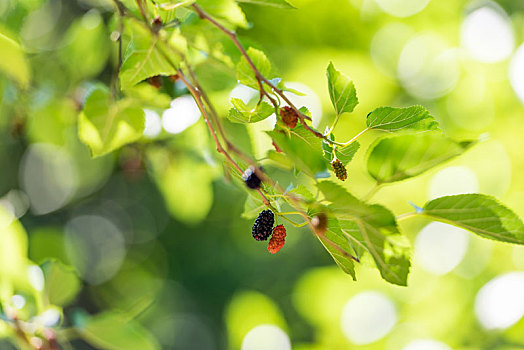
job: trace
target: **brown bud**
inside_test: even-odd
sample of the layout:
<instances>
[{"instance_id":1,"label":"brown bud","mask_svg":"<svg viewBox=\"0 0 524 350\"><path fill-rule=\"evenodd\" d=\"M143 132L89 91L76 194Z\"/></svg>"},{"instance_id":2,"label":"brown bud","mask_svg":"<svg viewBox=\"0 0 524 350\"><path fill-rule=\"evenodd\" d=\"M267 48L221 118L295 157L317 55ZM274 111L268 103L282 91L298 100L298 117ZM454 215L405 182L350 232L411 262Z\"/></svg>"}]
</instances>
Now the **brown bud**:
<instances>
[{"instance_id":1,"label":"brown bud","mask_svg":"<svg viewBox=\"0 0 524 350\"><path fill-rule=\"evenodd\" d=\"M327 229L327 217L325 213L319 213L311 219L311 224L313 227L316 234L320 234L321 235L325 233Z\"/></svg>"},{"instance_id":2,"label":"brown bud","mask_svg":"<svg viewBox=\"0 0 524 350\"><path fill-rule=\"evenodd\" d=\"M161 76L157 76L159 75L155 76L154 76L147 79L148 83L157 89L160 89L162 86L162 80Z\"/></svg>"}]
</instances>

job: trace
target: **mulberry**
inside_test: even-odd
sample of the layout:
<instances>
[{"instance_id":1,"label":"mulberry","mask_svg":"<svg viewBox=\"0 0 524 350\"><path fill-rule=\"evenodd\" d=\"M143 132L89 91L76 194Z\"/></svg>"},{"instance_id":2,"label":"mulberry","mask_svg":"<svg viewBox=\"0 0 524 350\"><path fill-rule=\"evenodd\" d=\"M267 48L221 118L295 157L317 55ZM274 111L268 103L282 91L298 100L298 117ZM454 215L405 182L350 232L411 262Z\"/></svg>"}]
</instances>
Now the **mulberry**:
<instances>
[{"instance_id":1,"label":"mulberry","mask_svg":"<svg viewBox=\"0 0 524 350\"><path fill-rule=\"evenodd\" d=\"M147 79L148 83L152 86L157 89L159 89L161 88L163 83L162 80L161 76L157 75L158 76L153 76Z\"/></svg>"},{"instance_id":2,"label":"mulberry","mask_svg":"<svg viewBox=\"0 0 524 350\"><path fill-rule=\"evenodd\" d=\"M251 166L249 166L242 175L242 179L250 189L260 189L261 179L256 175L255 171L255 167Z\"/></svg>"},{"instance_id":3,"label":"mulberry","mask_svg":"<svg viewBox=\"0 0 524 350\"><path fill-rule=\"evenodd\" d=\"M267 240L271 234L274 223L274 213L270 210L263 210L258 216L252 228L252 234L254 238L258 241Z\"/></svg>"},{"instance_id":4,"label":"mulberry","mask_svg":"<svg viewBox=\"0 0 524 350\"><path fill-rule=\"evenodd\" d=\"M288 127L292 129L296 127L298 120L298 115L295 110L290 107L286 106L280 109L280 115L282 120Z\"/></svg>"},{"instance_id":5,"label":"mulberry","mask_svg":"<svg viewBox=\"0 0 524 350\"><path fill-rule=\"evenodd\" d=\"M286 231L285 227L283 225L279 225L275 227L274 226L272 236L268 244L268 250L271 254L275 254L283 247L285 243Z\"/></svg>"},{"instance_id":6,"label":"mulberry","mask_svg":"<svg viewBox=\"0 0 524 350\"><path fill-rule=\"evenodd\" d=\"M336 175L339 180L343 181L347 179L347 172L345 167L341 161L337 159L334 159L331 164Z\"/></svg>"}]
</instances>

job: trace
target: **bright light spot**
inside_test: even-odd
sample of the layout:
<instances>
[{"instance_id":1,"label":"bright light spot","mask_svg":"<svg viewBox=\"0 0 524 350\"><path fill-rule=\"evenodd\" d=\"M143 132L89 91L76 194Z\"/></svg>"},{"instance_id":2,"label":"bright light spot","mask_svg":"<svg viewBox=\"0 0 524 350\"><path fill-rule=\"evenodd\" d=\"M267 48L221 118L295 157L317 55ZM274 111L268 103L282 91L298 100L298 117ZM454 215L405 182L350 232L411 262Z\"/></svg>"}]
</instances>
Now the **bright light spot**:
<instances>
[{"instance_id":1,"label":"bright light spot","mask_svg":"<svg viewBox=\"0 0 524 350\"><path fill-rule=\"evenodd\" d=\"M342 311L341 318L341 327L344 334L352 343L360 345L372 343L382 338L389 333L397 321L397 315L395 307L391 300L387 297L380 293L372 291L368 291L359 293L351 298L345 305Z\"/></svg>"},{"instance_id":2,"label":"bright light spot","mask_svg":"<svg viewBox=\"0 0 524 350\"><path fill-rule=\"evenodd\" d=\"M197 122L201 115L197 105L191 96L182 96L172 100L170 108L165 110L162 116L162 125L166 131L172 134L176 134L180 133Z\"/></svg>"},{"instance_id":3,"label":"bright light spot","mask_svg":"<svg viewBox=\"0 0 524 350\"><path fill-rule=\"evenodd\" d=\"M143 134L147 137L150 138L154 138L159 135L162 130L162 122L160 117L157 112L151 110L145 109L144 108L145 116L145 126Z\"/></svg>"},{"instance_id":4,"label":"bright light spot","mask_svg":"<svg viewBox=\"0 0 524 350\"><path fill-rule=\"evenodd\" d=\"M322 118L322 108L320 100L316 93L309 87L301 83L295 82L286 82L285 86L291 89L293 89L304 94L304 96L300 96L290 92L285 92L285 94L290 100L297 108L304 106L310 111L312 118L312 125L317 128Z\"/></svg>"},{"instance_id":5,"label":"bright light spot","mask_svg":"<svg viewBox=\"0 0 524 350\"><path fill-rule=\"evenodd\" d=\"M377 31L372 40L370 47L370 54L376 66L381 69L381 71L389 76L396 77L399 57L404 45L413 33L413 29L409 26L403 23L398 23L388 23Z\"/></svg>"},{"instance_id":6,"label":"bright light spot","mask_svg":"<svg viewBox=\"0 0 524 350\"><path fill-rule=\"evenodd\" d=\"M514 266L518 269L523 269L524 271L524 246L519 246L517 245L513 247L513 249L512 258Z\"/></svg>"},{"instance_id":7,"label":"bright light spot","mask_svg":"<svg viewBox=\"0 0 524 350\"><path fill-rule=\"evenodd\" d=\"M23 308L26 302L25 298L23 296L19 295L13 295L11 299L14 307L17 309L19 309Z\"/></svg>"},{"instance_id":8,"label":"bright light spot","mask_svg":"<svg viewBox=\"0 0 524 350\"><path fill-rule=\"evenodd\" d=\"M28 196L24 192L20 190L10 190L4 198L10 203L14 211L15 216L18 218L22 217L27 211L30 205Z\"/></svg>"},{"instance_id":9,"label":"bright light spot","mask_svg":"<svg viewBox=\"0 0 524 350\"><path fill-rule=\"evenodd\" d=\"M497 5L491 2L488 5L477 9L468 15L462 24L461 31L461 36L462 46L466 48L472 57L478 61L491 63L500 61L506 58L512 53L515 42L510 20L504 11Z\"/></svg>"},{"instance_id":10,"label":"bright light spot","mask_svg":"<svg viewBox=\"0 0 524 350\"><path fill-rule=\"evenodd\" d=\"M235 88L232 89L229 96L230 99L235 98L237 98L241 100L247 105L254 98L258 96L259 96L259 92L256 90L242 84L238 84Z\"/></svg>"},{"instance_id":11,"label":"bright light spot","mask_svg":"<svg viewBox=\"0 0 524 350\"><path fill-rule=\"evenodd\" d=\"M482 326L487 329L504 329L509 327L521 319L524 314L524 272L512 272L496 277L484 285L477 294L475 302L475 312Z\"/></svg>"},{"instance_id":12,"label":"bright light spot","mask_svg":"<svg viewBox=\"0 0 524 350\"><path fill-rule=\"evenodd\" d=\"M37 315L36 321L45 327L54 327L58 325L60 321L61 316L59 311L56 309L52 308L42 312L38 317Z\"/></svg>"},{"instance_id":13,"label":"bright light spot","mask_svg":"<svg viewBox=\"0 0 524 350\"><path fill-rule=\"evenodd\" d=\"M469 235L467 231L450 225L438 222L432 222L424 227L417 236L415 242L415 258L424 269L436 275L442 275L451 271L461 262L465 255L468 247L468 241Z\"/></svg>"},{"instance_id":14,"label":"bright light spot","mask_svg":"<svg viewBox=\"0 0 524 350\"><path fill-rule=\"evenodd\" d=\"M44 287L45 281L43 272L40 267L35 265L32 265L28 267L28 276L29 282L33 287L35 289L38 291L42 291Z\"/></svg>"},{"instance_id":15,"label":"bright light spot","mask_svg":"<svg viewBox=\"0 0 524 350\"><path fill-rule=\"evenodd\" d=\"M391 15L398 17L406 17L411 16L421 11L426 7L430 0L375 0L381 9L385 12Z\"/></svg>"},{"instance_id":16,"label":"bright light spot","mask_svg":"<svg viewBox=\"0 0 524 350\"><path fill-rule=\"evenodd\" d=\"M287 334L277 326L273 325L259 325L250 330L243 339L242 343L241 350L291 350L291 343Z\"/></svg>"},{"instance_id":17,"label":"bright light spot","mask_svg":"<svg viewBox=\"0 0 524 350\"><path fill-rule=\"evenodd\" d=\"M478 193L478 182L476 174L468 168L463 166L453 166L440 170L432 179L429 187L429 198L433 199L444 196L450 195L470 193Z\"/></svg>"},{"instance_id":18,"label":"bright light spot","mask_svg":"<svg viewBox=\"0 0 524 350\"><path fill-rule=\"evenodd\" d=\"M15 210L12 204L6 199L1 198L3 199L0 199L0 212L2 215L2 217L0 229L2 229L10 225L15 218L16 218L15 214Z\"/></svg>"},{"instance_id":19,"label":"bright light spot","mask_svg":"<svg viewBox=\"0 0 524 350\"><path fill-rule=\"evenodd\" d=\"M69 259L83 278L83 279L92 284L99 284L108 280L114 276L120 268L126 253L125 246L125 241L122 232L110 221L104 217L92 215L82 215L74 218L67 223L66 228L65 242L67 255Z\"/></svg>"},{"instance_id":20,"label":"bright light spot","mask_svg":"<svg viewBox=\"0 0 524 350\"><path fill-rule=\"evenodd\" d=\"M24 155L20 169L20 179L22 186L30 201L32 210L35 214L40 215L49 213L59 209L67 203L75 192L77 185L77 176L72 159L68 153L56 146L49 144L40 143L29 146Z\"/></svg>"},{"instance_id":21,"label":"bright light spot","mask_svg":"<svg viewBox=\"0 0 524 350\"><path fill-rule=\"evenodd\" d=\"M515 92L524 105L524 44L521 44L514 55L511 61L509 72L509 78L512 86Z\"/></svg>"},{"instance_id":22,"label":"bright light spot","mask_svg":"<svg viewBox=\"0 0 524 350\"><path fill-rule=\"evenodd\" d=\"M418 339L412 341L401 349L404 350L451 350L453 349L446 344L435 340L427 339Z\"/></svg>"},{"instance_id":23,"label":"bright light spot","mask_svg":"<svg viewBox=\"0 0 524 350\"><path fill-rule=\"evenodd\" d=\"M413 96L424 99L433 99L441 97L447 94L454 88L458 81L460 73L456 50L448 48L447 44L440 36L433 34L425 34L416 37L408 41L404 47L400 55L397 72L400 80L405 89Z\"/></svg>"}]
</instances>

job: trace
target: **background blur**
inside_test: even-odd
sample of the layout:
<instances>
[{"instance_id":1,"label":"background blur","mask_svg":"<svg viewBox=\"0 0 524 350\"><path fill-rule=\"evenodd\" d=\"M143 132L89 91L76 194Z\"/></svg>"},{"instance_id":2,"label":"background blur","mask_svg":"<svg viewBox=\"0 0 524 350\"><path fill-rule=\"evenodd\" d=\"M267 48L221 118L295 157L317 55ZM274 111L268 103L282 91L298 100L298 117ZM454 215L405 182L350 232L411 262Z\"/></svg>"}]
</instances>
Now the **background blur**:
<instances>
[{"instance_id":1,"label":"background blur","mask_svg":"<svg viewBox=\"0 0 524 350\"><path fill-rule=\"evenodd\" d=\"M115 26L110 0L1 0L0 9L1 30L22 43L28 54L32 75L31 88L22 92L8 77L0 76L0 205L3 225L18 217L26 232L29 259L38 264L52 257L75 268L83 286L80 293L64 309L64 318L71 321L77 314L119 309L135 318L155 336L163 349L392 349L417 350L480 349L524 349L524 249L482 239L452 226L417 219L401 223L415 250L408 288L388 285L373 268L359 267L357 283L340 270L308 229L289 229L285 248L274 256L251 237L252 221L241 218L246 194L223 177L222 166L216 160L205 126L191 99L184 95L178 84L165 80L161 92L146 84L134 92L139 96L148 95L146 132L142 141L102 158L91 159L87 147L77 139L76 118L84 95L99 81L111 81L117 48L109 38ZM285 10L241 4L252 27L239 33L245 43L263 49L289 86L307 94L293 97L308 107L320 129L332 119L325 70L330 60L355 82L360 103L351 117L341 119L336 134L352 136L365 127L365 115L377 106L422 104L430 110L447 134L457 139L480 138L484 140L466 154L415 179L382 189L375 197L400 214L411 210L408 201L421 205L429 199L448 194L479 192L495 195L524 218L524 2L520 0L480 1L448 0L288 0L299 9ZM254 91L236 85L234 70L216 62L202 64L197 70L222 115L229 109L229 96L250 99ZM373 183L364 170L365 149L376 135L364 135L361 150L348 169L347 189L360 196L368 192ZM248 135L269 128L266 121L247 130L233 125L238 142L262 157L269 146L266 139L245 140ZM25 246L25 233L4 248ZM73 348L88 349L88 344L76 339ZM2 272L10 268L10 260L1 257ZM0 348L11 349L10 343L2 342Z\"/></svg>"}]
</instances>

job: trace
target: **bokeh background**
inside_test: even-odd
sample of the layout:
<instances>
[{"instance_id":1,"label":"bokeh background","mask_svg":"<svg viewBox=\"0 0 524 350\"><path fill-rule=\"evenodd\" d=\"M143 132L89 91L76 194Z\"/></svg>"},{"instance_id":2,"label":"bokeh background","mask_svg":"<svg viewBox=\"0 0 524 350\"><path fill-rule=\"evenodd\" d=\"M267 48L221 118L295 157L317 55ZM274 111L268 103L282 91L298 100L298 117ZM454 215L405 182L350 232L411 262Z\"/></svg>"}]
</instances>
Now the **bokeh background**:
<instances>
[{"instance_id":1,"label":"bokeh background","mask_svg":"<svg viewBox=\"0 0 524 350\"><path fill-rule=\"evenodd\" d=\"M289 230L285 248L274 256L250 237L252 221L242 218L246 193L226 178L198 111L179 83L166 80L160 92L145 83L133 91L146 107L146 128L142 141L95 160L77 137L76 119L85 94L100 81L110 83L116 60L116 44L109 39L116 26L110 0L4 0L0 2L1 30L20 42L26 50L32 73L30 89L22 90L5 75L0 76L0 204L3 226L18 218L26 232L14 245L28 247L28 258L38 265L51 257L74 267L81 279L80 293L63 310L64 323L72 323L78 313L94 314L106 310L123 311L152 333L163 349L293 349L302 350L361 349L446 350L453 349L524 349L524 248L481 239L459 228L418 219L401 223L414 249L408 288L388 285L375 269L359 266L357 283L341 271L307 228ZM462 156L419 177L384 188L374 198L401 214L412 210L409 201L420 205L433 198L448 194L480 192L495 196L524 217L524 2L519 0L479 1L448 0L288 0L298 9L286 10L242 4L252 28L238 31L244 43L264 50L288 85L306 94L292 99L309 108L320 130L332 120L325 70L330 61L355 81L360 103L354 112L341 120L335 134L350 137L365 128L365 115L377 106L421 104L429 109L449 136L459 139L479 139L483 141ZM234 71L225 60L202 63L196 70L221 114L227 113L230 97L256 98L256 91L236 85ZM262 159L271 143L259 133L271 127L271 119L246 128L227 124L236 141ZM373 184L364 169L365 149L378 134L364 135L361 150L348 169L347 189L359 196L367 193ZM72 348L89 349L88 343L71 338ZM218 41L227 48L232 45L217 32ZM1 271L7 271L10 261L5 257ZM14 346L3 340L0 348L10 349Z\"/></svg>"}]
</instances>

